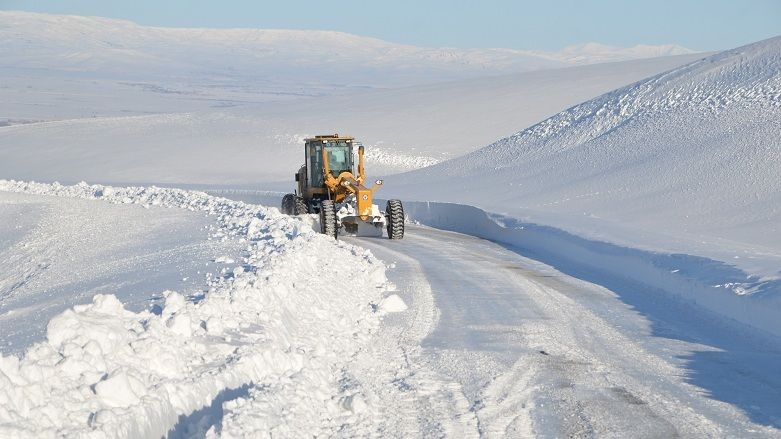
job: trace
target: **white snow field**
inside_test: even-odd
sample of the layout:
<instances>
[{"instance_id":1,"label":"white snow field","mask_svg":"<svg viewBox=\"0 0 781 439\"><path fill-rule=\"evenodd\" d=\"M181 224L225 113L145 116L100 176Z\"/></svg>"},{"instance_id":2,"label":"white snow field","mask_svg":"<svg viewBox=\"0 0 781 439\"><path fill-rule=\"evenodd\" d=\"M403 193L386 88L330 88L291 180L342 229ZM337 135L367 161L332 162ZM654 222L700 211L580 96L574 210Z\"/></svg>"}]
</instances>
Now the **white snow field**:
<instances>
[{"instance_id":1,"label":"white snow field","mask_svg":"<svg viewBox=\"0 0 781 439\"><path fill-rule=\"evenodd\" d=\"M44 338L48 320L74 305L90 301L95 294L110 292L119 298L131 311L142 311L162 302L160 293L166 289L196 291L203 289L205 276L218 274L225 265L214 261L221 256L229 256L236 260L243 250L240 244L209 238L208 228L213 223L204 214L175 209L140 209L136 206L116 205L79 199L0 192L0 264L3 268L0 278L0 353L20 353L33 342Z\"/></svg>"},{"instance_id":2,"label":"white snow field","mask_svg":"<svg viewBox=\"0 0 781 439\"><path fill-rule=\"evenodd\" d=\"M104 183L245 185L291 180L289 170L301 165L301 139L308 135L338 132L355 135L367 145L374 175L381 176L415 169L466 153L594 96L703 57L675 47L641 47L627 50L592 44L584 48L566 48L561 57L579 59L553 62L554 55L535 55L499 50L422 49L332 32L265 30L173 29L144 27L120 20L0 11L0 173L5 178L59 182L98 181ZM593 52L593 61L624 61L586 66ZM306 68L316 58L317 68Z\"/></svg>"},{"instance_id":3,"label":"white snow field","mask_svg":"<svg viewBox=\"0 0 781 439\"><path fill-rule=\"evenodd\" d=\"M99 88L97 93L117 92L110 111L100 112L99 116L0 127L0 172L6 178L69 182L85 180L107 183L232 185L249 186L282 181L286 189L291 186L291 171L302 165L302 140L308 135L337 132L354 135L366 144L372 177L415 169L457 156L516 131L517 126L528 126L591 97L703 57L699 55L680 56L578 67L393 89L261 104L228 109L190 105L188 100L164 103L136 94L125 100L126 92L116 88ZM67 85L75 101L61 101L56 94L10 97L24 86L0 90L10 101L35 102L67 111L104 106L102 97L91 96L89 88L77 89ZM11 118L21 119L33 117L11 106L5 110ZM122 116L114 114L125 110L132 113L142 109L153 114Z\"/></svg>"},{"instance_id":4,"label":"white snow field","mask_svg":"<svg viewBox=\"0 0 781 439\"><path fill-rule=\"evenodd\" d=\"M468 155L420 171L387 178L387 195L409 200L444 201L472 205L498 215L488 216L452 206L421 204L416 218L430 224L523 246L545 259L578 261L597 271L638 277L722 313L781 336L781 118L781 36L714 55L593 99Z\"/></svg>"}]
</instances>

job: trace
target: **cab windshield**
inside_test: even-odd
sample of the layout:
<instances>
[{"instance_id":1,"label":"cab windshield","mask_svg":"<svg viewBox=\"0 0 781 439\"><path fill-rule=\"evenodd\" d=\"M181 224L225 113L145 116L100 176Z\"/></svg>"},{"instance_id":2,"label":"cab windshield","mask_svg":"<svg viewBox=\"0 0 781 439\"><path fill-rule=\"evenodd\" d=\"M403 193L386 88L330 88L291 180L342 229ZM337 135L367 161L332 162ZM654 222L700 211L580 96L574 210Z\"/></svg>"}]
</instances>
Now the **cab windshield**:
<instances>
[{"instance_id":1,"label":"cab windshield","mask_svg":"<svg viewBox=\"0 0 781 439\"><path fill-rule=\"evenodd\" d=\"M351 171L352 163L350 151L350 146L329 146L326 147L326 151L331 172L334 176L338 176L339 173L347 171Z\"/></svg>"},{"instance_id":2,"label":"cab windshield","mask_svg":"<svg viewBox=\"0 0 781 439\"><path fill-rule=\"evenodd\" d=\"M321 186L324 184L323 177L322 148L325 147L328 158L331 173L335 178L342 172L348 171L352 173L352 167L353 161L351 149L351 144L343 140L335 141L324 141L322 142L318 140L307 144L307 152L306 163L309 169L309 180L313 186Z\"/></svg>"}]
</instances>

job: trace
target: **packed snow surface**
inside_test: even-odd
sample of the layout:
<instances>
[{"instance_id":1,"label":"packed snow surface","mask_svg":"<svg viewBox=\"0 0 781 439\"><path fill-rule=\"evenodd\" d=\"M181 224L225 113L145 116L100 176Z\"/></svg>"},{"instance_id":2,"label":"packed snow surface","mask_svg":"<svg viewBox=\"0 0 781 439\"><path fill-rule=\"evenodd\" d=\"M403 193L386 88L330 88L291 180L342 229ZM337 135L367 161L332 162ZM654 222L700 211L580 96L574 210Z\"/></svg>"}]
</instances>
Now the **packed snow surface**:
<instances>
[{"instance_id":1,"label":"packed snow surface","mask_svg":"<svg viewBox=\"0 0 781 439\"><path fill-rule=\"evenodd\" d=\"M350 431L350 425L370 416L362 410L360 390L340 383L343 367L368 340L378 321L370 302L381 299L385 279L383 266L364 250L336 242L312 231L305 222L281 215L279 211L182 190L138 187L122 188L81 184L72 187L0 180L0 189L6 191L104 200L113 203L176 208L211 214L218 226L213 234L242 243L246 250L242 263L209 282L207 293L161 291L165 300L161 307L133 312L109 292L95 295L90 303L76 306L54 317L48 324L46 340L30 346L21 356L0 356L0 437L161 437L176 426L175 435L218 434L208 408L222 412L222 402L231 391L237 396L272 393L276 395L241 411L251 420L242 425L243 436L264 433L289 437Z\"/></svg>"},{"instance_id":2,"label":"packed snow surface","mask_svg":"<svg viewBox=\"0 0 781 439\"><path fill-rule=\"evenodd\" d=\"M367 248L391 266L386 274L410 309L384 317L370 347L359 355L354 376L377 396L378 407L392 407L383 419L393 437L480 437L497 438L574 437L660 438L689 437L778 437L781 432L781 402L778 398L781 379L777 372L781 356L780 340L728 319L717 317L695 304L636 282L624 273L609 276L596 269L577 270L567 265L566 255L549 261L563 271L523 256L527 247L509 247L470 236L409 224L403 240L344 238ZM536 245L558 245L553 240ZM392 380L392 389L380 384Z\"/></svg>"},{"instance_id":3,"label":"packed snow surface","mask_svg":"<svg viewBox=\"0 0 781 439\"><path fill-rule=\"evenodd\" d=\"M707 257L743 268L763 281L781 278L781 86L781 36L733 50L729 50L655 76L580 104L471 154L419 171L387 179L388 194L406 199L450 201L469 204L534 223L556 226L586 237L639 248ZM735 294L752 293L736 287Z\"/></svg>"}]
</instances>

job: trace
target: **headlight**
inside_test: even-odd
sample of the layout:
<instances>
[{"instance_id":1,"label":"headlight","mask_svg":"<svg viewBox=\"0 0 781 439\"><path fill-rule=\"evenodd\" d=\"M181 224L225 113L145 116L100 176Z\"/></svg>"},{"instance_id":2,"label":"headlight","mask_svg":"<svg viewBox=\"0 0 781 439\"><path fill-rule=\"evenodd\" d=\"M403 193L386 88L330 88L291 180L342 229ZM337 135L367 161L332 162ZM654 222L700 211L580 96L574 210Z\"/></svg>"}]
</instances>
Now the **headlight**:
<instances>
[{"instance_id":1,"label":"headlight","mask_svg":"<svg viewBox=\"0 0 781 439\"><path fill-rule=\"evenodd\" d=\"M383 180L381 179L377 179L379 180L376 180L375 184L377 185L381 185L383 184Z\"/></svg>"},{"instance_id":2,"label":"headlight","mask_svg":"<svg viewBox=\"0 0 781 439\"><path fill-rule=\"evenodd\" d=\"M341 184L346 187L349 187L351 183L349 182L351 181L346 180L341 183Z\"/></svg>"}]
</instances>

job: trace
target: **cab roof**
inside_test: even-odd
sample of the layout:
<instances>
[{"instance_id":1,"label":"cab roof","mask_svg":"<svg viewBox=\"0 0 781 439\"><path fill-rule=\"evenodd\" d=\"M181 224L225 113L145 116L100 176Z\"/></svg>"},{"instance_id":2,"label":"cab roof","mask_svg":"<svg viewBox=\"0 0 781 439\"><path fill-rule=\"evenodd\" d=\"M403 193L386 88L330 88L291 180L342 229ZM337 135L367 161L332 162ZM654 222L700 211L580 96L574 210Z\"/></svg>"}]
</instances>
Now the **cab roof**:
<instances>
[{"instance_id":1,"label":"cab roof","mask_svg":"<svg viewBox=\"0 0 781 439\"><path fill-rule=\"evenodd\" d=\"M338 134L332 134L330 135L317 135L312 138L306 138L304 142L317 141L331 141L346 140L353 141L355 137L349 136L341 136Z\"/></svg>"}]
</instances>

